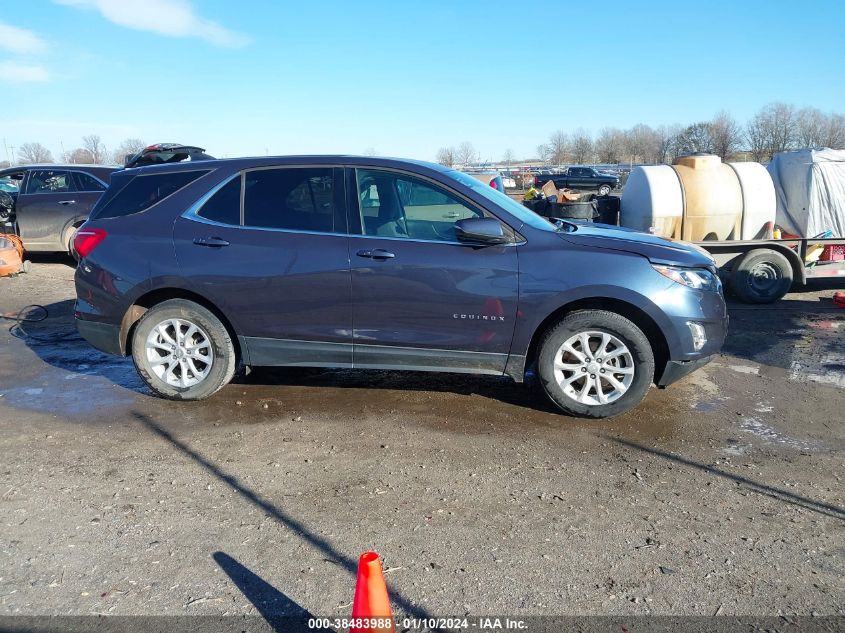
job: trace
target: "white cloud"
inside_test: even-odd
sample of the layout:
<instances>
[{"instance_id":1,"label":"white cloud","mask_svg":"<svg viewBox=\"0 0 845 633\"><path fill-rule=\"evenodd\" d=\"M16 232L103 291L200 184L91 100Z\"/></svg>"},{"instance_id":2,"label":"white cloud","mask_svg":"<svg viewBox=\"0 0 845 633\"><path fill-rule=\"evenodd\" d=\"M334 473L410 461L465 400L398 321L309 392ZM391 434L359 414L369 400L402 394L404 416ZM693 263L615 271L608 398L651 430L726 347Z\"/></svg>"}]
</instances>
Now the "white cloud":
<instances>
[{"instance_id":1,"label":"white cloud","mask_svg":"<svg viewBox=\"0 0 845 633\"><path fill-rule=\"evenodd\" d=\"M170 37L193 37L201 39L217 46L236 48L247 45L251 40L247 35L233 31L213 21L205 19L196 14L190 0L54 0L57 4L97 10L105 19L118 25L137 30L147 31Z\"/></svg>"},{"instance_id":2,"label":"white cloud","mask_svg":"<svg viewBox=\"0 0 845 633\"><path fill-rule=\"evenodd\" d=\"M40 65L14 61L0 61L0 81L7 83L41 82L48 81L51 77L49 71L44 67Z\"/></svg>"},{"instance_id":3,"label":"white cloud","mask_svg":"<svg viewBox=\"0 0 845 633\"><path fill-rule=\"evenodd\" d=\"M0 21L0 48L9 52L22 55L35 54L43 53L47 48L46 42L32 32Z\"/></svg>"}]
</instances>

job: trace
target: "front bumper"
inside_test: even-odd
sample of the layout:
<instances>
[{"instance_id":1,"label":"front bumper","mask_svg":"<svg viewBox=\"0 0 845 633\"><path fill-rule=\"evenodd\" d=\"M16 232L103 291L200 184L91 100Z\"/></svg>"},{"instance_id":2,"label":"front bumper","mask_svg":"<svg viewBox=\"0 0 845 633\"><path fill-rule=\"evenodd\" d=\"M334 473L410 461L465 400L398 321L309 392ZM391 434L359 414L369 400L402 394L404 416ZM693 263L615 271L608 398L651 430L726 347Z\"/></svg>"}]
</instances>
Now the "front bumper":
<instances>
[{"instance_id":1,"label":"front bumper","mask_svg":"<svg viewBox=\"0 0 845 633\"><path fill-rule=\"evenodd\" d=\"M77 330L82 337L95 348L105 353L122 356L123 354L120 343L120 330L119 326L100 322L83 320L77 317L75 320Z\"/></svg>"},{"instance_id":2,"label":"front bumper","mask_svg":"<svg viewBox=\"0 0 845 633\"><path fill-rule=\"evenodd\" d=\"M690 373L709 363L713 359L713 355L689 361L677 361L669 360L666 365L661 375L656 382L658 388L664 388L680 379Z\"/></svg>"}]
</instances>

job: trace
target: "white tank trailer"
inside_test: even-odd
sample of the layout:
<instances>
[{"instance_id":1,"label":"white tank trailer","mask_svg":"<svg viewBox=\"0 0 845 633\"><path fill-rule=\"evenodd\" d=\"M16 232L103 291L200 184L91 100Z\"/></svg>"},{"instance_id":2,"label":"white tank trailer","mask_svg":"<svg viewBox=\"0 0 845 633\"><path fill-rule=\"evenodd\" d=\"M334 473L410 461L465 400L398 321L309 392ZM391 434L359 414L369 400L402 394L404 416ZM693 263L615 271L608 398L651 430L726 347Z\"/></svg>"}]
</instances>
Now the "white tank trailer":
<instances>
[{"instance_id":1,"label":"white tank trailer","mask_svg":"<svg viewBox=\"0 0 845 633\"><path fill-rule=\"evenodd\" d=\"M723 163L717 155L695 155L678 158L672 166L665 165L636 167L629 176L621 200L620 225L667 237L695 242L704 241L747 240L771 238L771 229L775 220L776 204L774 185L766 169L759 163Z\"/></svg>"},{"instance_id":2,"label":"white tank trailer","mask_svg":"<svg viewBox=\"0 0 845 633\"><path fill-rule=\"evenodd\" d=\"M673 166L661 165L635 168L630 174L621 199L620 222L623 226L669 238L695 242L711 254L726 285L739 300L751 303L769 303L780 299L795 282L802 284L812 277L836 277L845 280L845 261L842 256L845 238L787 237L775 240L772 235L777 209L776 191L770 172L759 163L724 163L715 155L695 155L678 158ZM823 255L810 266L808 252L821 250Z\"/></svg>"}]
</instances>

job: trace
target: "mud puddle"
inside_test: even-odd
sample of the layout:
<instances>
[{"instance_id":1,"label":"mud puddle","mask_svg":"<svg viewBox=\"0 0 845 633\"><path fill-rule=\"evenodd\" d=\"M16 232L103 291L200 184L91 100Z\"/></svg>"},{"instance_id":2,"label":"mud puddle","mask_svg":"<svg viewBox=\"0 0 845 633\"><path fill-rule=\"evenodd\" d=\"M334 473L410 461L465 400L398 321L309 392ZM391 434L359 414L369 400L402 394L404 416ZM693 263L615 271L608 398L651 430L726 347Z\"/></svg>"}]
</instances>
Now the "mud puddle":
<instances>
[{"instance_id":1,"label":"mud puddle","mask_svg":"<svg viewBox=\"0 0 845 633\"><path fill-rule=\"evenodd\" d=\"M146 388L136 373L130 360L103 354L93 349L84 340L74 337L68 337L63 340L50 342L31 339L26 341L30 349L20 354L34 353L41 362L28 363L22 372L4 368L4 377L0 392L4 403L15 408L58 415L73 421L83 418L89 420L100 415L109 416L132 404L138 395L147 393Z\"/></svg>"}]
</instances>

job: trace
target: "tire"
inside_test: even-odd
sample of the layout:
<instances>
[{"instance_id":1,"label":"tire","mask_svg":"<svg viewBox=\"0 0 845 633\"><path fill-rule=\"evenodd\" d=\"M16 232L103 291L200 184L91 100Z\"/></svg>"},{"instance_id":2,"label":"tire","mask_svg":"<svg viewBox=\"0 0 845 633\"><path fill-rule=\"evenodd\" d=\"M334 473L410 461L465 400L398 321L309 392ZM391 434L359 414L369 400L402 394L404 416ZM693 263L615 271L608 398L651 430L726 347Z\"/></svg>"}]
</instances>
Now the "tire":
<instances>
[{"instance_id":1,"label":"tire","mask_svg":"<svg viewBox=\"0 0 845 633\"><path fill-rule=\"evenodd\" d=\"M561 411L569 415L587 418L608 418L628 411L641 402L653 381L655 366L653 350L646 336L632 321L616 313L600 310L584 310L570 313L547 331L541 342L537 365L540 384L546 394ZM582 364L577 355L584 349L582 336L586 336L591 355L603 347L615 356L598 363L599 356L581 355L596 362ZM621 389L611 384L611 380L625 388ZM565 350L563 345L568 345L575 353ZM595 381L601 386L601 396Z\"/></svg>"},{"instance_id":2,"label":"tire","mask_svg":"<svg viewBox=\"0 0 845 633\"><path fill-rule=\"evenodd\" d=\"M783 254L771 249L754 249L745 254L739 262L733 269L730 276L730 287L734 294L743 302L756 304L771 303L780 299L790 290L793 280L793 274L792 267L789 261Z\"/></svg>"},{"instance_id":3,"label":"tire","mask_svg":"<svg viewBox=\"0 0 845 633\"><path fill-rule=\"evenodd\" d=\"M598 190L598 195L601 196L605 196L609 195L612 189L609 185L601 185Z\"/></svg>"},{"instance_id":4,"label":"tire","mask_svg":"<svg viewBox=\"0 0 845 633\"><path fill-rule=\"evenodd\" d=\"M202 400L212 395L228 383L234 375L237 365L236 351L231 336L223 324L211 311L191 301L180 299L172 299L154 306L145 313L134 329L132 337L132 357L138 373L151 390L161 397L174 400ZM191 343L187 343L188 348L193 347L193 355L184 349L176 349L170 342L183 343L190 336ZM175 337L177 324L183 341Z\"/></svg>"}]
</instances>

